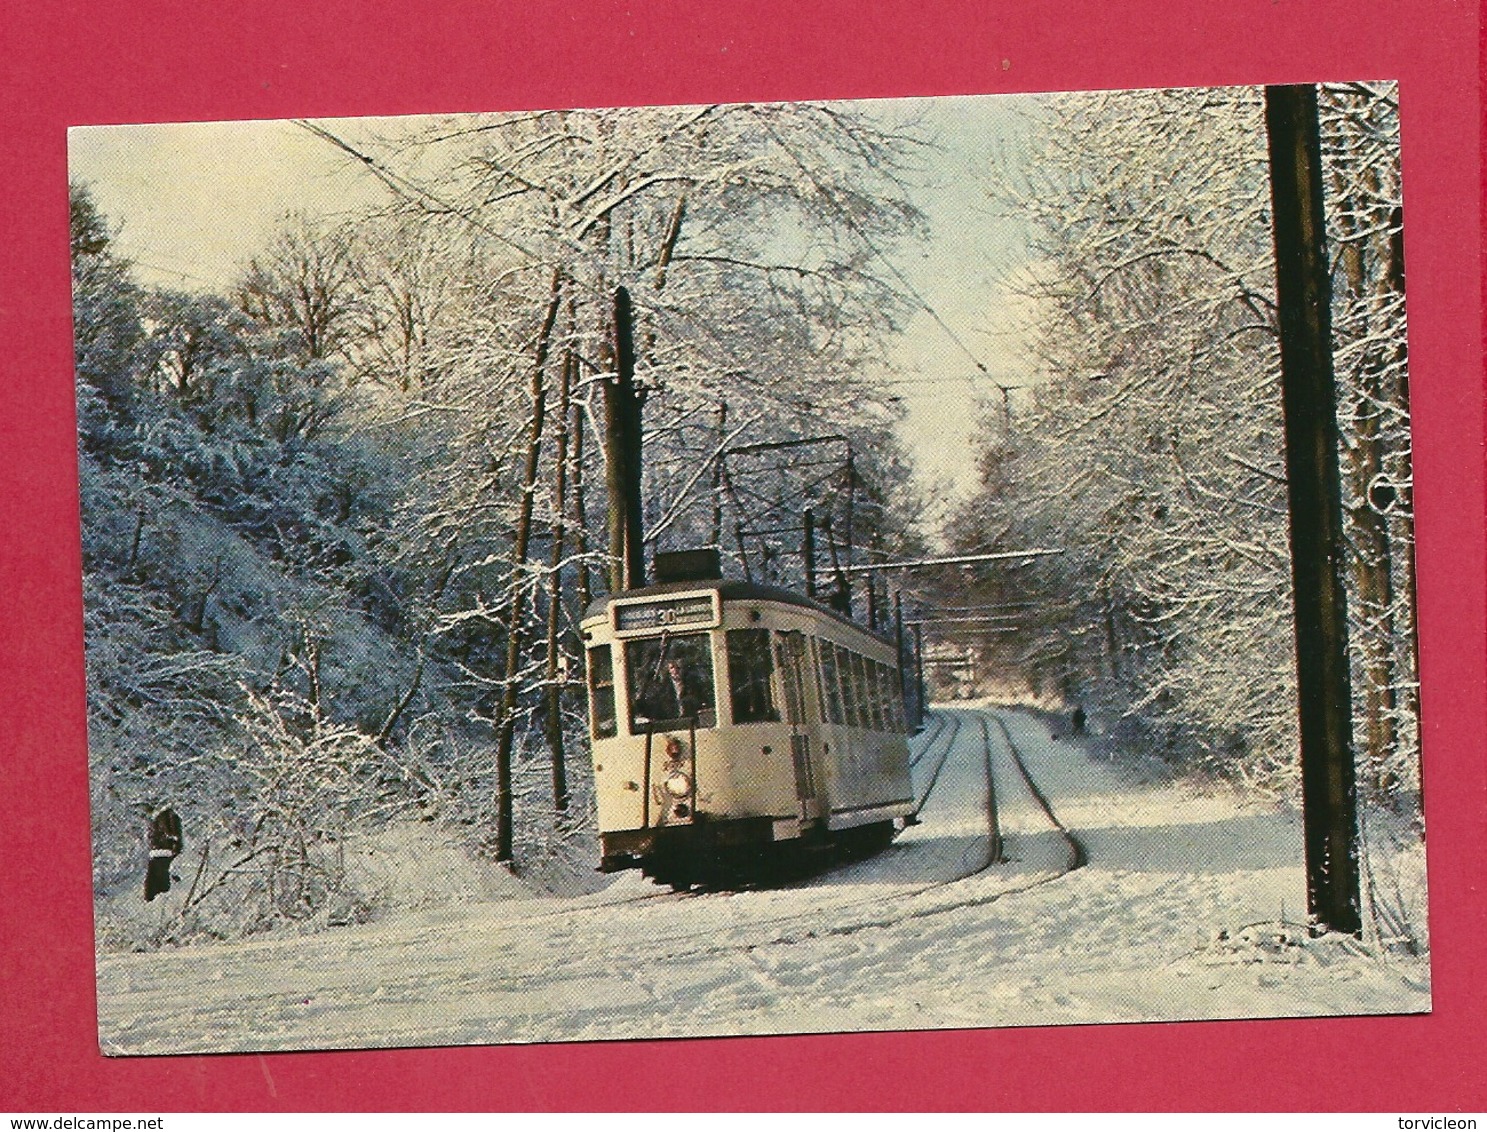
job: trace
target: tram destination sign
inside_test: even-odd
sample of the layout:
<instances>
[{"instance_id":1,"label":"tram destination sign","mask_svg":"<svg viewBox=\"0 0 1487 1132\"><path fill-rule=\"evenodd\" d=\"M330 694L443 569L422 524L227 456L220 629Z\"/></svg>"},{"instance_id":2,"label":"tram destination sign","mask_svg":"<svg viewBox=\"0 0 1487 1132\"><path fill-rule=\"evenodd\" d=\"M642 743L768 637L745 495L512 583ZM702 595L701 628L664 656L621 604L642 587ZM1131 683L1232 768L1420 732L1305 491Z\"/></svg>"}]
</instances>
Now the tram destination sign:
<instances>
[{"instance_id":1,"label":"tram destination sign","mask_svg":"<svg viewBox=\"0 0 1487 1132\"><path fill-rule=\"evenodd\" d=\"M685 627L710 627L717 624L720 619L716 593L705 592L664 599L627 603L616 603L613 607L614 627L617 633L631 633Z\"/></svg>"}]
</instances>

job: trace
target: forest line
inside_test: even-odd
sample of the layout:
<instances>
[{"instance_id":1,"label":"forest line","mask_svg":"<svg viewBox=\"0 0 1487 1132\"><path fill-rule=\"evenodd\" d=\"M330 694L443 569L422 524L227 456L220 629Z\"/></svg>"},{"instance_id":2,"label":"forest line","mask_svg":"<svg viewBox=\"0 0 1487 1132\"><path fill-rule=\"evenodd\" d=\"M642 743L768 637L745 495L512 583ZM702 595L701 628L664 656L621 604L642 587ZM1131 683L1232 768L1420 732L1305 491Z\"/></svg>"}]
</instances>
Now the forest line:
<instances>
[{"instance_id":1,"label":"forest line","mask_svg":"<svg viewBox=\"0 0 1487 1132\"><path fill-rule=\"evenodd\" d=\"M615 368L614 288L633 296L637 373L645 394L644 534L651 549L717 545L736 571L803 589L802 510L821 523L823 563L1059 546L1058 557L925 573L910 603L1018 608L1017 628L973 643L1001 691L1088 709L1116 746L1284 793L1294 785L1295 713L1271 251L1259 92L1237 89L1057 96L1029 114L1030 158L985 169L988 201L1026 217L1035 254L1020 283L1034 314L1025 389L988 398L975 451L981 482L941 531L923 529L912 453L901 445L890 345L921 301L890 259L927 235L912 183L929 138L845 105L721 106L462 117L357 142L307 122L388 185L386 202L334 221L294 215L224 294L172 292L140 285L84 185L74 185L72 227L97 892L117 909L133 887L145 813L172 804L188 819L183 895L166 919L101 918L130 945L368 917L378 906L344 862L356 834L414 816L462 830L471 848L501 860L583 859L588 808L579 616L606 584L603 391ZM1322 88L1347 520L1357 748L1368 804L1418 830L1418 721L1397 101L1388 85L1346 84ZM829 435L849 441L850 473L825 459L725 461L728 448Z\"/></svg>"}]
</instances>

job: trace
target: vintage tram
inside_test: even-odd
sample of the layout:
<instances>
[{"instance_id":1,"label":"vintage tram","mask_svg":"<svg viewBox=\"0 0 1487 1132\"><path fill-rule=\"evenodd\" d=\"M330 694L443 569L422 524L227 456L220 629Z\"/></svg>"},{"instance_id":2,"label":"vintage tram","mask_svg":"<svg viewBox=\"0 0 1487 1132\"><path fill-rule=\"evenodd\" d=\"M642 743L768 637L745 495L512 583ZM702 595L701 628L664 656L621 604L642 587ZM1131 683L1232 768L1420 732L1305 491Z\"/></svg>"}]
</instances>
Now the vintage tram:
<instances>
[{"instance_id":1,"label":"vintage tram","mask_svg":"<svg viewBox=\"0 0 1487 1132\"><path fill-rule=\"evenodd\" d=\"M673 887L752 880L841 851L863 851L885 846L914 809L898 652L894 641L862 627L834 610L787 591L703 573L611 595L590 605L583 620L602 871L636 868Z\"/></svg>"}]
</instances>

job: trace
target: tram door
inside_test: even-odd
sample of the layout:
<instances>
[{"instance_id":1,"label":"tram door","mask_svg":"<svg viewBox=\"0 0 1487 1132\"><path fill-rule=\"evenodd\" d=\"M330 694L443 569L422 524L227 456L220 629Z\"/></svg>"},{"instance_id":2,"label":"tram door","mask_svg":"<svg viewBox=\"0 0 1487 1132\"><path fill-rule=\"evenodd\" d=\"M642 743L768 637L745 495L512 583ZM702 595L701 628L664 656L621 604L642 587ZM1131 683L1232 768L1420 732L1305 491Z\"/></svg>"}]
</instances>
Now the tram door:
<instances>
[{"instance_id":1,"label":"tram door","mask_svg":"<svg viewBox=\"0 0 1487 1132\"><path fill-rule=\"evenodd\" d=\"M810 743L809 715L806 694L809 657L804 634L798 631L776 632L777 665L782 678L786 718L791 728L791 752L801 816L804 821L821 817L821 805Z\"/></svg>"}]
</instances>

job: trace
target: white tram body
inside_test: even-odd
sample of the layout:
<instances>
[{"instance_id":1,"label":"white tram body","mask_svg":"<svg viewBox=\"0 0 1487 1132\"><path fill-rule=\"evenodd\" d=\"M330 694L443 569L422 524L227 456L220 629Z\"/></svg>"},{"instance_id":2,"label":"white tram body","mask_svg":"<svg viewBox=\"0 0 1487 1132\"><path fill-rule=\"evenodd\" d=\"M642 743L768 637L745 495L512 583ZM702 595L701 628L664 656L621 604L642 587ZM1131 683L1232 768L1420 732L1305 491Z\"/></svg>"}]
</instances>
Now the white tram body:
<instances>
[{"instance_id":1,"label":"white tram body","mask_svg":"<svg viewBox=\"0 0 1487 1132\"><path fill-rule=\"evenodd\" d=\"M892 641L794 593L744 582L712 580L667 582L617 594L592 604L583 619L602 870L642 867L649 875L675 884L746 872L791 848L839 843L883 845L914 808L897 649Z\"/></svg>"}]
</instances>

